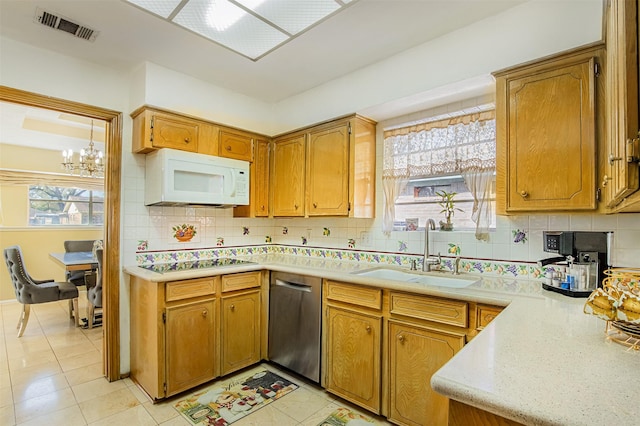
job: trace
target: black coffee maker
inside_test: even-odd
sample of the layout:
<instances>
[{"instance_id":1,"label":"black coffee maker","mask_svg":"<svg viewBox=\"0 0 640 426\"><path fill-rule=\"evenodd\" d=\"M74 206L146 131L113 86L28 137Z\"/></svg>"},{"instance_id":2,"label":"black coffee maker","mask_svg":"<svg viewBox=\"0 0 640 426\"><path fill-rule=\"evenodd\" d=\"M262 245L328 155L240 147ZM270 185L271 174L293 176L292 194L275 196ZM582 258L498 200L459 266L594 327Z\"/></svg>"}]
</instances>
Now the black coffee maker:
<instances>
[{"instance_id":1,"label":"black coffee maker","mask_svg":"<svg viewBox=\"0 0 640 426\"><path fill-rule=\"evenodd\" d=\"M573 297L588 297L595 288L601 287L604 276L603 272L611 267L610 254L613 232L589 231L543 231L543 251L557 254L559 255L538 261L538 266L554 265L545 269L545 280L543 288Z\"/></svg>"}]
</instances>

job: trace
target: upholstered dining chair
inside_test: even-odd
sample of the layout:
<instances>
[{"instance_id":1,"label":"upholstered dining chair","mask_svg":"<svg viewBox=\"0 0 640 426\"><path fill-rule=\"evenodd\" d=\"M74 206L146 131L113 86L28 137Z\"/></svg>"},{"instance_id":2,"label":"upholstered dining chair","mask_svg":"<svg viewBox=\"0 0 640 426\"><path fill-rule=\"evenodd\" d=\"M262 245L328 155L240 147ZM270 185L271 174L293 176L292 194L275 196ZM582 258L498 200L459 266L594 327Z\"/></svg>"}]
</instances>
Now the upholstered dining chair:
<instances>
[{"instance_id":1,"label":"upholstered dining chair","mask_svg":"<svg viewBox=\"0 0 640 426\"><path fill-rule=\"evenodd\" d=\"M23 305L23 309L17 326L18 330L18 338L22 336L26 328L30 313L30 304L36 304L64 300L70 300L70 317L75 319L76 327L79 323L78 306L78 290L76 286L68 282L56 282L52 279L48 280L35 280L28 273L25 267L21 250L19 246L12 246L4 249L4 256L7 266L15 291L17 301Z\"/></svg>"},{"instance_id":2,"label":"upholstered dining chair","mask_svg":"<svg viewBox=\"0 0 640 426\"><path fill-rule=\"evenodd\" d=\"M96 249L96 257L98 265L96 279L94 285L87 284L87 297L88 301L87 310L87 320L88 328L91 329L96 322L95 315L95 308L102 308L102 298L103 276L103 249Z\"/></svg>"},{"instance_id":3,"label":"upholstered dining chair","mask_svg":"<svg viewBox=\"0 0 640 426\"><path fill-rule=\"evenodd\" d=\"M82 270L78 271L66 271L66 280L77 286L84 286L82 285L90 286L94 284L96 279L96 273L93 271L84 271ZM91 252L93 248L94 240L68 240L64 242L64 248L66 253L73 252Z\"/></svg>"}]
</instances>

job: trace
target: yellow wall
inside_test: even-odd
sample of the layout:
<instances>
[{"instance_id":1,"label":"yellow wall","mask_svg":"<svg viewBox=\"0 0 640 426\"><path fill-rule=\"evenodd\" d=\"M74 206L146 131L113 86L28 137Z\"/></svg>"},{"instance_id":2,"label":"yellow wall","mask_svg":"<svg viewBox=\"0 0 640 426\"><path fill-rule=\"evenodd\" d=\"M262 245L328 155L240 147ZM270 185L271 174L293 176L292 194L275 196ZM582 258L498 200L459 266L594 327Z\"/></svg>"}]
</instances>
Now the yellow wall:
<instances>
[{"instance_id":1,"label":"yellow wall","mask_svg":"<svg viewBox=\"0 0 640 426\"><path fill-rule=\"evenodd\" d=\"M24 186L14 186L0 185L0 249L19 244L22 250L27 271L35 279L54 279L58 281L65 281L65 271L63 267L49 257L50 252L64 252L64 240L94 240L103 238L103 229L94 227L83 228L79 227L66 228L60 227L50 228L36 227L32 228L28 227L28 188ZM13 145L0 144L0 167L13 169L57 172L61 172L60 165L61 155L58 151L36 149ZM4 260L0 269L0 300L6 300L15 299L15 294Z\"/></svg>"}]
</instances>

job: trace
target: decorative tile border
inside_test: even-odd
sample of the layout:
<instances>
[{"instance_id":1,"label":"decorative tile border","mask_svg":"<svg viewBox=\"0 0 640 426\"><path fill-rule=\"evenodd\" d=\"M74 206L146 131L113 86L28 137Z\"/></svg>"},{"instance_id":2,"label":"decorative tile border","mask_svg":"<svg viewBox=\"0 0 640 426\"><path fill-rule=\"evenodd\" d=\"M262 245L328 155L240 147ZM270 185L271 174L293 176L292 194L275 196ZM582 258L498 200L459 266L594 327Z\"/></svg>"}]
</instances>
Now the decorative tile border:
<instances>
[{"instance_id":1,"label":"decorative tile border","mask_svg":"<svg viewBox=\"0 0 640 426\"><path fill-rule=\"evenodd\" d=\"M377 252L309 247L304 246L270 245L227 247L219 247L200 249L173 251L141 252L136 253L136 265L146 265L156 263L164 263L228 257L275 254L307 257L334 260L369 263L373 265L385 265L409 267L412 260L416 260L420 269L423 256L414 254ZM544 279L544 274L547 267L541 268L534 264L521 262L507 262L495 260L461 259L459 271L499 277L526 279ZM445 257L442 261L442 267L452 272L454 259Z\"/></svg>"}]
</instances>

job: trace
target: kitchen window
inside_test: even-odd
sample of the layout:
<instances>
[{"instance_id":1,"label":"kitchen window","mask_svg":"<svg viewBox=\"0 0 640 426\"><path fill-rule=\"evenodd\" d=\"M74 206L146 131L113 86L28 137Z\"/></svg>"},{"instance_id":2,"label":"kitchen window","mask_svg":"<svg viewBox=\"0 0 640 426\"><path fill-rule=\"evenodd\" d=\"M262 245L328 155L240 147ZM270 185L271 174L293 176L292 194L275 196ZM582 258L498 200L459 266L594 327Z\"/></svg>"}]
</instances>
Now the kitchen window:
<instances>
[{"instance_id":1,"label":"kitchen window","mask_svg":"<svg viewBox=\"0 0 640 426\"><path fill-rule=\"evenodd\" d=\"M104 191L79 188L41 185L29 185L29 226L102 226L104 222Z\"/></svg>"},{"instance_id":2,"label":"kitchen window","mask_svg":"<svg viewBox=\"0 0 640 426\"><path fill-rule=\"evenodd\" d=\"M465 229L475 229L477 239L487 241L489 229L495 226L495 118L494 111L486 111L384 131L383 190L384 194L383 231L387 233L394 229L403 229L406 219L419 218L421 227L427 218L432 218L437 222L444 219L438 202L441 198L436 193L442 191L455 192L456 207L464 211L456 211L453 222L456 230Z\"/></svg>"}]
</instances>

